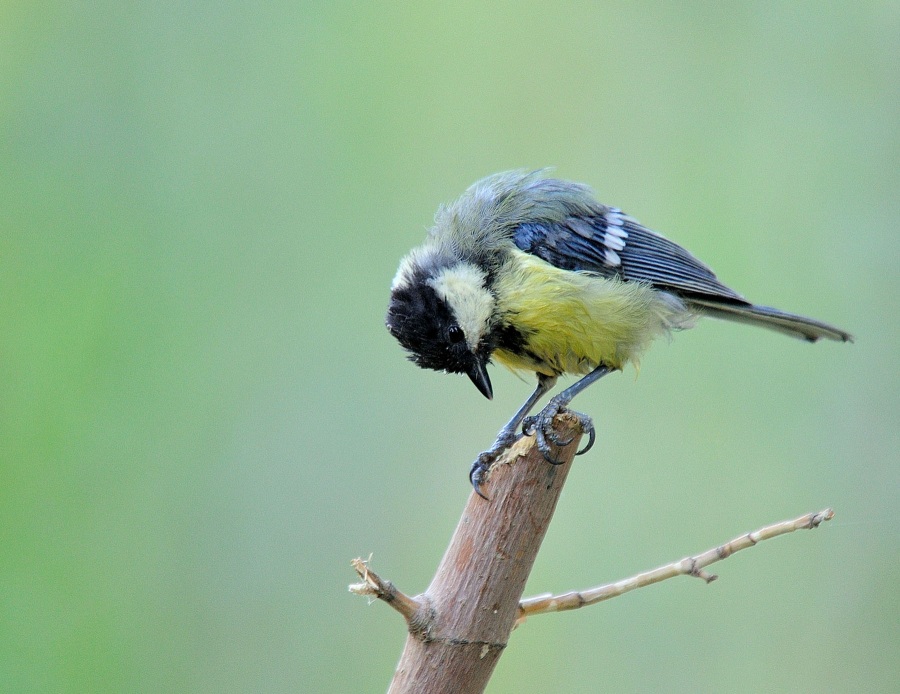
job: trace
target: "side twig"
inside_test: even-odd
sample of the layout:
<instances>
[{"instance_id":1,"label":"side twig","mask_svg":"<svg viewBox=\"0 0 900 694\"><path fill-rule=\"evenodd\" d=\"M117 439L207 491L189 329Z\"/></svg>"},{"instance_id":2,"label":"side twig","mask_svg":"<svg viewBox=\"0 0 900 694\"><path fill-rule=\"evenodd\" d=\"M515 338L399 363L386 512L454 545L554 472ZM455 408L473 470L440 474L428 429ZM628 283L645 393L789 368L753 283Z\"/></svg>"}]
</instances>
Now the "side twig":
<instances>
[{"instance_id":1,"label":"side twig","mask_svg":"<svg viewBox=\"0 0 900 694\"><path fill-rule=\"evenodd\" d=\"M738 537L724 544L704 552L613 583L584 590L557 595L545 594L520 601L517 624L522 623L528 616L575 609L598 603L642 587L648 586L676 576L687 575L700 578L708 583L716 579L716 575L704 571L705 567L724 559L739 551L753 546L762 541L802 529L813 529L834 517L833 509L826 509L817 513L808 514L795 519L769 525Z\"/></svg>"},{"instance_id":2,"label":"side twig","mask_svg":"<svg viewBox=\"0 0 900 694\"><path fill-rule=\"evenodd\" d=\"M389 581L383 579L370 569L368 559L357 558L352 560L351 564L363 582L348 586L348 590L354 594L373 597L382 600L400 613L408 623L412 622L423 605L415 599L408 596L399 590Z\"/></svg>"}]
</instances>

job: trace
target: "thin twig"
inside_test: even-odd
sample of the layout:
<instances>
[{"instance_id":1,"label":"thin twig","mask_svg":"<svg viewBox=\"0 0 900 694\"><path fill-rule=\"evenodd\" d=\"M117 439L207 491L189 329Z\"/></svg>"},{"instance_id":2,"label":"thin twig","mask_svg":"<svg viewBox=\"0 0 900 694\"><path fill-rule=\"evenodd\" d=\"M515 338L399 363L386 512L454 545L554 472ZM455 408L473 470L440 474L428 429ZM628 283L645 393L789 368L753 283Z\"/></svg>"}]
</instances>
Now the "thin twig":
<instances>
[{"instance_id":1,"label":"thin twig","mask_svg":"<svg viewBox=\"0 0 900 694\"><path fill-rule=\"evenodd\" d=\"M375 597L385 602L400 613L409 624L415 619L422 607L421 603L400 591L389 581L383 579L368 567L369 559L356 558L350 562L362 580L362 583L348 585L348 590L354 594Z\"/></svg>"},{"instance_id":2,"label":"thin twig","mask_svg":"<svg viewBox=\"0 0 900 694\"><path fill-rule=\"evenodd\" d=\"M700 554L609 584L585 590L557 595L547 594L521 600L517 625L532 615L576 609L616 597L632 590L650 585L680 575L689 575L703 579L708 583L716 579L716 575L707 573L703 569L711 564L726 558L738 551L755 545L759 542L798 530L817 528L821 523L832 519L834 514L831 508L815 513L811 513L795 519L769 525L736 538L729 542Z\"/></svg>"}]
</instances>

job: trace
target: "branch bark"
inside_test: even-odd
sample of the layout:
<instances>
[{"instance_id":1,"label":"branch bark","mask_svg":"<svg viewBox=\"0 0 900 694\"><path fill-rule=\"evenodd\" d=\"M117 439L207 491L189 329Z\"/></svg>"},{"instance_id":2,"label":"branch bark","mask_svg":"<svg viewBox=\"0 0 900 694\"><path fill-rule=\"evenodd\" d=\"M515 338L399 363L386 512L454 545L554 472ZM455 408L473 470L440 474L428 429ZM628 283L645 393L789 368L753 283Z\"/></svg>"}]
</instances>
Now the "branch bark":
<instances>
[{"instance_id":1,"label":"branch bark","mask_svg":"<svg viewBox=\"0 0 900 694\"><path fill-rule=\"evenodd\" d=\"M533 437L523 438L508 450L493 466L485 489L490 497L489 502L472 493L436 574L425 593L413 599L418 606L415 619L408 619L409 635L389 690L391 694L442 692L470 693L484 690L518 617L519 601L553 513L581 437L577 420L569 414L557 416L556 429L562 441L572 439L568 445L555 451L562 465L550 465L536 448Z\"/></svg>"}]
</instances>

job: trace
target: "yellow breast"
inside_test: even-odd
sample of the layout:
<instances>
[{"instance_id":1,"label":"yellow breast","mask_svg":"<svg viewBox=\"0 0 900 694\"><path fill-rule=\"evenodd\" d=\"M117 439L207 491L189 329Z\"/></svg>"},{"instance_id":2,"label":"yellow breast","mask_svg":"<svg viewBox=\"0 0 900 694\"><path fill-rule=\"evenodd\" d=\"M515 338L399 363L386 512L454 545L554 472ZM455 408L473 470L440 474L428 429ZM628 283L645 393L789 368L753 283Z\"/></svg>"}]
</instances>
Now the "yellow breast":
<instances>
[{"instance_id":1,"label":"yellow breast","mask_svg":"<svg viewBox=\"0 0 900 694\"><path fill-rule=\"evenodd\" d=\"M585 374L602 363L619 369L628 361L636 362L653 338L674 328L686 327L691 317L681 301L671 295L657 291L647 284L608 279L589 273L561 270L532 255L516 250L509 271L501 273L495 288L505 320L526 337L524 347L516 352L499 349L493 354L496 360L514 370L528 370L551 375L564 373Z\"/></svg>"}]
</instances>

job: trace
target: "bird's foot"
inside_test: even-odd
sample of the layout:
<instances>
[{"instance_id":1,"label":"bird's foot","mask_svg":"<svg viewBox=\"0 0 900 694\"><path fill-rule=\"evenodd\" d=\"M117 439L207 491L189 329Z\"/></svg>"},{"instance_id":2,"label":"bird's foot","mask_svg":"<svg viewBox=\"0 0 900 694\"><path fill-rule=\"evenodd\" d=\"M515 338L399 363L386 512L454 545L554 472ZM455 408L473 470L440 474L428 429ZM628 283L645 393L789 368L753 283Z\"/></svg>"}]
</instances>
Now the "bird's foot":
<instances>
[{"instance_id":1,"label":"bird's foot","mask_svg":"<svg viewBox=\"0 0 900 694\"><path fill-rule=\"evenodd\" d=\"M475 492L485 500L490 500L481 490L481 486L486 480L491 467L501 454L522 436L513 429L503 428L490 449L479 454L471 467L469 478Z\"/></svg>"},{"instance_id":2,"label":"bird's foot","mask_svg":"<svg viewBox=\"0 0 900 694\"><path fill-rule=\"evenodd\" d=\"M522 430L524 435L535 435L538 448L546 460L553 465L560 465L563 461L554 458L551 446L563 447L569 445L574 439L564 441L560 440L553 427L553 421L557 414L568 412L577 418L581 430L589 435L589 442L575 455L581 455L589 451L595 442L596 432L592 419L585 414L567 409L563 402L554 398L536 415L527 417L523 421Z\"/></svg>"}]
</instances>

